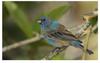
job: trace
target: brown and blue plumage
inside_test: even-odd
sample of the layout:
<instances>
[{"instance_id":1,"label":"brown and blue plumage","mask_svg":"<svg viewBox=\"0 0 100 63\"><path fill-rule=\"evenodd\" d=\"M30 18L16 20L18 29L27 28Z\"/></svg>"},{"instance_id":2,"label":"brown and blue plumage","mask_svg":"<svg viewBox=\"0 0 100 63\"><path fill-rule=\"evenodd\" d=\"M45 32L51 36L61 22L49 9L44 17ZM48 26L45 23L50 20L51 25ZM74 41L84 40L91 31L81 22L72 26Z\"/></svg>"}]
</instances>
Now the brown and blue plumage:
<instances>
[{"instance_id":1,"label":"brown and blue plumage","mask_svg":"<svg viewBox=\"0 0 100 63\"><path fill-rule=\"evenodd\" d=\"M46 17L42 16L38 22L39 23L40 23L42 33L41 31L42 35L43 34L45 41L46 39L48 43L53 46L56 47L70 46L73 46L77 48L81 48L83 51L84 46L82 45L82 41L81 41L70 32L67 30L66 30L64 26L56 21L49 21ZM91 50L87 49L87 51L89 54L93 54L93 52Z\"/></svg>"}]
</instances>

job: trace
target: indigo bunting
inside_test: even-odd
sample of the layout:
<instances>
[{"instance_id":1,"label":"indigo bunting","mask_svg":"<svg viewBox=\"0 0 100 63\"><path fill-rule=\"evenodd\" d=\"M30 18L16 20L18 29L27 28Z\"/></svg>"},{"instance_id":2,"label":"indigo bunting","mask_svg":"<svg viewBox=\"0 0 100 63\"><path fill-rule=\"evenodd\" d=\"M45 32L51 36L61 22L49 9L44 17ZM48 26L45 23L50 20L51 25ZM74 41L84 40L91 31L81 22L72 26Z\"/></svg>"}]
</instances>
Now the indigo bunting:
<instances>
[{"instance_id":1,"label":"indigo bunting","mask_svg":"<svg viewBox=\"0 0 100 63\"><path fill-rule=\"evenodd\" d=\"M56 47L57 50L60 51L60 48L63 47L73 46L77 48L82 48L80 49L84 50L84 46L82 45L82 41L80 40L69 31L65 29L65 26L61 24L56 21L50 21L47 17L44 16L40 17L41 18L37 21L40 25L41 29L41 33L44 37L44 38L48 43L49 44L55 47ZM88 49L86 50L88 54L93 54L93 51L92 51Z\"/></svg>"}]
</instances>

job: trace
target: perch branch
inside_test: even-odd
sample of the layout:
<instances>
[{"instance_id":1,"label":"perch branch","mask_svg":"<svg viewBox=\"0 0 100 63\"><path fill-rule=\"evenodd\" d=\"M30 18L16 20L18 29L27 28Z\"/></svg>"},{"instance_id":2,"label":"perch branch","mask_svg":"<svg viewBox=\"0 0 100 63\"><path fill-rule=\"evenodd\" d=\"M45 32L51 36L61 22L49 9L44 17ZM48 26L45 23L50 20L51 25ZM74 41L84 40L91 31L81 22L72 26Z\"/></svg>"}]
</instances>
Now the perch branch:
<instances>
[{"instance_id":1,"label":"perch branch","mask_svg":"<svg viewBox=\"0 0 100 63\"><path fill-rule=\"evenodd\" d=\"M35 37L28 39L18 42L15 43L4 47L3 50L3 52L5 52L12 49L22 46L35 42L41 39L41 37L38 33L34 32L35 35L36 33L36 37Z\"/></svg>"},{"instance_id":2,"label":"perch branch","mask_svg":"<svg viewBox=\"0 0 100 63\"><path fill-rule=\"evenodd\" d=\"M58 48L52 50L49 54L42 59L43 60L50 60L57 55L66 50L69 46L70 45L66 45L68 46L60 47L60 49L56 49Z\"/></svg>"}]
</instances>

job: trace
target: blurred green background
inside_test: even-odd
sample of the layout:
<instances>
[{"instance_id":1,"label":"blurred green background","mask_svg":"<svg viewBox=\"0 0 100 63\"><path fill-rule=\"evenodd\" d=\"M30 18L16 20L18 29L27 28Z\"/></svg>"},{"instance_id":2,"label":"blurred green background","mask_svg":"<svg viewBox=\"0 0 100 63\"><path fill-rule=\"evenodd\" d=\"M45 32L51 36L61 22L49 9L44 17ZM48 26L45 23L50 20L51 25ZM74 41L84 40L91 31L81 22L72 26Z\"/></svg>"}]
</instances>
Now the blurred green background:
<instances>
[{"instance_id":1,"label":"blurred green background","mask_svg":"<svg viewBox=\"0 0 100 63\"><path fill-rule=\"evenodd\" d=\"M4 47L11 44L27 39L31 38L36 36L31 32L40 32L40 28L38 24L35 21L41 16L46 16L50 18L50 19L57 20L64 25L69 28L74 24L79 22L81 20L80 16L85 13L87 13L93 11L96 7L97 9L97 2L67 2L38 2L27 2L23 1L18 2L18 1L11 2L3 1L3 8L2 6L3 12L3 47ZM38 41L34 43L33 43L20 47L4 52L3 53L3 59L6 60L39 60L41 59L50 52L53 48L53 47L49 45L42 39ZM75 59L81 55L74 56L77 54L77 50L76 49L76 53L71 53L71 54L68 51L64 54L66 55L60 54L60 56L53 58L56 59ZM94 34L95 36L94 42L91 47L95 48L96 52L96 54L93 56L88 56L87 60L88 59L97 59L98 53L97 55L97 34ZM78 52L79 53L80 53L79 49ZM72 54L74 55L72 56L71 56Z\"/></svg>"}]
</instances>

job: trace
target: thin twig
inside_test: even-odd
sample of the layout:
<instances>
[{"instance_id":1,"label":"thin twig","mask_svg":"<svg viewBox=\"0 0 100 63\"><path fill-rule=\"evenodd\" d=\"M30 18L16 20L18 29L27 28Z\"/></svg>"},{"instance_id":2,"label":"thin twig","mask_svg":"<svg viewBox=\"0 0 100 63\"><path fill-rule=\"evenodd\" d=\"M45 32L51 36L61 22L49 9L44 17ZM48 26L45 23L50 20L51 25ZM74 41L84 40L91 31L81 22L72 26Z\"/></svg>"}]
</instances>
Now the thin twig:
<instances>
[{"instance_id":1,"label":"thin twig","mask_svg":"<svg viewBox=\"0 0 100 63\"><path fill-rule=\"evenodd\" d=\"M89 44L91 33L92 35L92 27L93 29L92 25L90 28L89 35L87 41L88 39L86 46L87 49ZM86 53L85 55L85 60L86 58Z\"/></svg>"},{"instance_id":2,"label":"thin twig","mask_svg":"<svg viewBox=\"0 0 100 63\"><path fill-rule=\"evenodd\" d=\"M87 40L85 44L87 46L84 46L84 52L86 52L86 51L88 47L89 40L91 35L92 27L90 26L89 32L87 38ZM82 58L82 60L85 60L86 58L86 54L87 53L83 53Z\"/></svg>"},{"instance_id":3,"label":"thin twig","mask_svg":"<svg viewBox=\"0 0 100 63\"><path fill-rule=\"evenodd\" d=\"M38 33L34 32L35 35L36 33L36 37L35 37L28 39L18 42L15 43L4 47L3 50L3 52L5 52L12 49L22 46L35 42L41 39L41 37Z\"/></svg>"}]
</instances>

